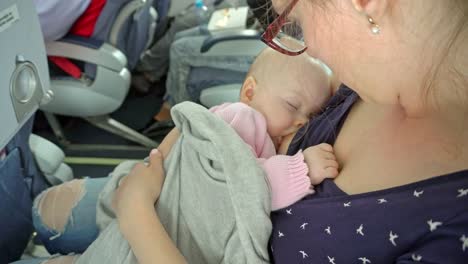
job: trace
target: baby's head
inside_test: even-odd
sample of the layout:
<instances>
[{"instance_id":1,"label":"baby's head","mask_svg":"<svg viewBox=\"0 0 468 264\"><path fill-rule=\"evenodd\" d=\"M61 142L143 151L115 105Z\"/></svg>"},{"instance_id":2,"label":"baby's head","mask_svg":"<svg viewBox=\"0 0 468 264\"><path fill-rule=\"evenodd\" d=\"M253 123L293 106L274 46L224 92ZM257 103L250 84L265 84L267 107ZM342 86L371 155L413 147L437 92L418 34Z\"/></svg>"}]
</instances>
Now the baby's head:
<instances>
[{"instance_id":1,"label":"baby's head","mask_svg":"<svg viewBox=\"0 0 468 264\"><path fill-rule=\"evenodd\" d=\"M269 48L267 48L259 54L251 67L243 84L240 96L240 101L249 105L261 113L265 116L268 128L268 132L276 144L281 142L282 138L295 132L301 127L306 124L310 117L319 112L324 104L332 94L332 90L330 82L330 75L323 64L305 54L293 57L284 55Z\"/></svg>"}]
</instances>

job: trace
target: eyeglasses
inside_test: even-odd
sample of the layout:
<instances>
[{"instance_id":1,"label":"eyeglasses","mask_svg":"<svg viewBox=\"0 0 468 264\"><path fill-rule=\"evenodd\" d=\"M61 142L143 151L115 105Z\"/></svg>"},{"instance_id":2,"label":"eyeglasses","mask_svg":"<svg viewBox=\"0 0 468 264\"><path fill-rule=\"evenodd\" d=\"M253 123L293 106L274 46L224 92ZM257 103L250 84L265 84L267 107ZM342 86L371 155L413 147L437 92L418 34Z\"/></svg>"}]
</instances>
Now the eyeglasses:
<instances>
[{"instance_id":1,"label":"eyeglasses","mask_svg":"<svg viewBox=\"0 0 468 264\"><path fill-rule=\"evenodd\" d=\"M292 10L299 0L293 0L279 16L270 24L262 35L261 40L270 47L277 51L286 55L292 56L296 56L302 54L307 48L303 40L303 36L302 32L301 27L294 22L288 21L288 16Z\"/></svg>"}]
</instances>

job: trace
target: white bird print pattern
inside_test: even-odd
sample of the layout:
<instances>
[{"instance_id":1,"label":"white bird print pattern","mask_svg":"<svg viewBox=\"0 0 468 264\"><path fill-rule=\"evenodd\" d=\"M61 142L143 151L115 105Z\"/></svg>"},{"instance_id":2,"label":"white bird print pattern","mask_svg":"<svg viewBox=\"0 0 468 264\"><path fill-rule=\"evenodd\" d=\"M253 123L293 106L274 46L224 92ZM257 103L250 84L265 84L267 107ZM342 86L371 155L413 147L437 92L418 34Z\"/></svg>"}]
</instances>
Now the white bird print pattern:
<instances>
[{"instance_id":1,"label":"white bird print pattern","mask_svg":"<svg viewBox=\"0 0 468 264\"><path fill-rule=\"evenodd\" d=\"M362 261L362 264L371 263L371 261L365 257L360 257L359 260Z\"/></svg>"},{"instance_id":2,"label":"white bird print pattern","mask_svg":"<svg viewBox=\"0 0 468 264\"><path fill-rule=\"evenodd\" d=\"M363 229L363 224L361 224L357 230L356 228L356 233L362 235L360 236L364 236Z\"/></svg>"},{"instance_id":3,"label":"white bird print pattern","mask_svg":"<svg viewBox=\"0 0 468 264\"><path fill-rule=\"evenodd\" d=\"M398 236L399 235L392 233L394 232L390 231L389 236L389 240L394 246L398 246L397 245L395 241L396 238L397 240Z\"/></svg>"},{"instance_id":4,"label":"white bird print pattern","mask_svg":"<svg viewBox=\"0 0 468 264\"><path fill-rule=\"evenodd\" d=\"M467 238L464 234L460 239L460 240L462 243L462 249L464 252L467 247L468 249L468 236Z\"/></svg>"},{"instance_id":5,"label":"white bird print pattern","mask_svg":"<svg viewBox=\"0 0 468 264\"><path fill-rule=\"evenodd\" d=\"M380 204L387 203L387 200L383 198L379 199L378 200L379 205Z\"/></svg>"},{"instance_id":6,"label":"white bird print pattern","mask_svg":"<svg viewBox=\"0 0 468 264\"><path fill-rule=\"evenodd\" d=\"M459 189L458 191L459 195L458 193L457 198L463 197L468 195L468 189Z\"/></svg>"},{"instance_id":7,"label":"white bird print pattern","mask_svg":"<svg viewBox=\"0 0 468 264\"><path fill-rule=\"evenodd\" d=\"M317 231L316 224L309 226L308 220L309 216L305 215L299 208L291 218L299 220L294 224L292 229L282 228L278 226L277 235L271 238L277 239L280 245L293 244L292 241L296 240L296 234L300 234L297 242L301 241L303 236L314 232L321 233L320 228L330 237L325 239L331 239L344 242L342 233L346 233L351 244L355 242L364 243L377 243L377 239L368 241L373 235L379 225L383 230L383 234L379 232L380 242L385 250L389 249L388 241L397 249L405 245L411 237L404 236L410 230L417 230L427 232L427 227L429 227L429 231L438 234L441 230L454 231L447 221L444 220L445 214L431 215L431 211L424 212L413 219L408 219L404 225L394 227L385 230L381 226L385 223L388 214L382 214L378 221L368 221L361 219L355 219L351 221L345 227L335 223L332 218L326 217L326 222L324 220ZM363 256L366 253L352 256L355 252L350 254L336 255L331 251L326 254L314 254L309 256L307 252L315 252L307 247L296 248L289 249L297 261L293 263L311 261L320 263L337 264L337 257L340 264L344 261L349 263L368 264L372 264L371 258L378 262L372 255ZM371 206L379 211L396 209L392 205L399 199L394 199L390 193L385 193L384 195L371 197L364 203L360 203L351 204L355 201L346 200L336 201L335 205L339 207L354 207L349 209L344 209L347 213L352 213L363 205ZM431 188L420 188L414 189L412 194L411 190L406 190L404 194L408 202L420 206L421 201L425 201L436 194ZM465 203L464 197L468 197L468 189L459 187L457 188L451 188L443 198L451 202L458 201L458 203ZM468 234L465 232L452 233L457 234L451 241L455 244L454 249L464 255L468 251ZM426 259L431 259L431 254L438 254L437 252L413 251L406 255L409 262L420 263L426 261ZM292 215L293 208L284 208L282 216ZM278 229L288 232L288 237L286 238L284 233ZM335 226L332 237L331 225ZM385 239L385 233L389 235L387 237L388 243ZM341 232L343 227L348 232ZM356 234L351 233L354 227ZM273 252L273 246L271 246L271 252ZM407 215L405 210L403 215ZM392 216L388 221L392 221ZM427 226L423 224L426 222Z\"/></svg>"},{"instance_id":8,"label":"white bird print pattern","mask_svg":"<svg viewBox=\"0 0 468 264\"><path fill-rule=\"evenodd\" d=\"M422 260L422 256L420 255L412 254L412 260L418 262L420 262Z\"/></svg>"},{"instance_id":9,"label":"white bird print pattern","mask_svg":"<svg viewBox=\"0 0 468 264\"><path fill-rule=\"evenodd\" d=\"M443 225L442 224L442 222L437 222L439 221L434 222L431 218L428 222L427 220L427 224L429 225L430 229L431 232L435 231L438 227L439 226Z\"/></svg>"},{"instance_id":10,"label":"white bird print pattern","mask_svg":"<svg viewBox=\"0 0 468 264\"><path fill-rule=\"evenodd\" d=\"M300 251L298 252L302 254L302 257L303 259L308 258L308 254L303 251Z\"/></svg>"}]
</instances>

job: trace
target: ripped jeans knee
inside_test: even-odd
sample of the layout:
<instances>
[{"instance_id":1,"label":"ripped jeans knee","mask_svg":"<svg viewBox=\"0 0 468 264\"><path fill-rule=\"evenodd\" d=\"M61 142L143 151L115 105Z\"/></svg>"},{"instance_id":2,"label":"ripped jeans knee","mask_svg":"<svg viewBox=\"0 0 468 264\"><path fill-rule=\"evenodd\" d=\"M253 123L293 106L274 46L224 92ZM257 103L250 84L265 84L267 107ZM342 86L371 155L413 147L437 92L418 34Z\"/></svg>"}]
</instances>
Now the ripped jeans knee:
<instances>
[{"instance_id":1,"label":"ripped jeans knee","mask_svg":"<svg viewBox=\"0 0 468 264\"><path fill-rule=\"evenodd\" d=\"M32 211L34 227L40 239L51 254L59 254L66 255L72 253L82 253L94 240L97 236L99 232L96 222L96 206L99 194L107 181L107 178L88 178L81 180L74 180L51 188L43 192L35 199Z\"/></svg>"},{"instance_id":2,"label":"ripped jeans knee","mask_svg":"<svg viewBox=\"0 0 468 264\"><path fill-rule=\"evenodd\" d=\"M72 181L50 188L39 195L35 202L35 205L44 225L49 228L58 232L59 233L63 232L68 220L73 221L71 214L72 210L82 198L84 194L84 180L72 180Z\"/></svg>"}]
</instances>

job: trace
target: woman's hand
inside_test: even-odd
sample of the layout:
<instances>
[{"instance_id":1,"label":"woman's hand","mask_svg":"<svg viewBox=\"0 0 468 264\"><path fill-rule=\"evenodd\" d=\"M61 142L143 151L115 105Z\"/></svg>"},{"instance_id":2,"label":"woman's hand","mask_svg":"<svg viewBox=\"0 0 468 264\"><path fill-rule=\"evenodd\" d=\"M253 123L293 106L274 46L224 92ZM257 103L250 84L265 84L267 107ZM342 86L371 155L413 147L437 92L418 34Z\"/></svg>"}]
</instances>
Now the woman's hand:
<instances>
[{"instance_id":1,"label":"woman's hand","mask_svg":"<svg viewBox=\"0 0 468 264\"><path fill-rule=\"evenodd\" d=\"M137 259L139 264L165 263L178 264L187 263L184 258L168 235L160 221L155 209L154 205L160 195L165 175L163 168L163 157L160 151L155 149L150 153L149 164L138 163L131 171L127 177L123 179L113 198L113 207L118 219L120 230L125 238L129 243Z\"/></svg>"},{"instance_id":2,"label":"woman's hand","mask_svg":"<svg viewBox=\"0 0 468 264\"><path fill-rule=\"evenodd\" d=\"M154 205L159 197L164 180L165 174L163 167L163 157L160 151L155 149L150 153L149 160L149 164L140 163L136 164L130 172L121 182L113 197L113 209L119 221L126 216L131 215L136 203L141 203Z\"/></svg>"}]
</instances>

